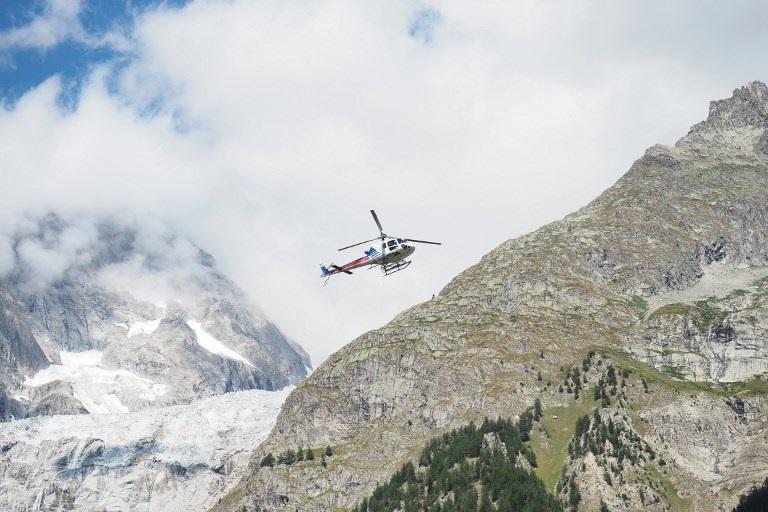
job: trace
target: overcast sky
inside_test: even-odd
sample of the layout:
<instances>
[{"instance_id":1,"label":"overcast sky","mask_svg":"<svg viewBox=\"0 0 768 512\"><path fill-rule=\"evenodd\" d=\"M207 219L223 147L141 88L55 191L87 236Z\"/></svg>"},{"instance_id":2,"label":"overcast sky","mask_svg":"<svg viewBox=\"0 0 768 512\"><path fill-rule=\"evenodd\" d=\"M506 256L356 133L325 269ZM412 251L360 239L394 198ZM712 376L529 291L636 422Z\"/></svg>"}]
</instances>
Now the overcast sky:
<instances>
[{"instance_id":1,"label":"overcast sky","mask_svg":"<svg viewBox=\"0 0 768 512\"><path fill-rule=\"evenodd\" d=\"M168 225L214 255L223 271L239 283L283 330L305 347L316 364L364 331L381 326L400 311L436 294L450 279L499 244L559 218L588 202L611 184L653 143L672 144L706 115L709 100L729 96L735 87L768 76L768 10L764 2L488 2L219 0L185 2L52 0L33 3L3 0L0 23L0 234L11 232L21 216L55 210L64 216L143 215ZM444 242L442 247L418 246L409 270L384 279L375 270L335 277L323 288L318 264L357 258L362 250L337 253L336 248L377 235L368 209L376 208L386 232Z\"/></svg>"}]
</instances>

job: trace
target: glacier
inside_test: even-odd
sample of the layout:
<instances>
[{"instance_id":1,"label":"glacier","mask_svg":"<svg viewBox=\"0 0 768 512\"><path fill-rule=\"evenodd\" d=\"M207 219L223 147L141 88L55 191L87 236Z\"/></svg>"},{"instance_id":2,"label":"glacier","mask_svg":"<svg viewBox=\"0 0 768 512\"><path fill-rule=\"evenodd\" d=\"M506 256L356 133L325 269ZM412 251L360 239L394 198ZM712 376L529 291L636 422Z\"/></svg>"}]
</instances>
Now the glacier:
<instances>
[{"instance_id":1,"label":"glacier","mask_svg":"<svg viewBox=\"0 0 768 512\"><path fill-rule=\"evenodd\" d=\"M11 512L39 512L57 510L100 511L139 511L162 510L167 512L205 510L212 506L244 475L251 453L269 434L285 399L293 388L287 387L277 391L250 390L234 392L198 400L188 404L146 409L138 412L39 417L0 423L0 510Z\"/></svg>"}]
</instances>

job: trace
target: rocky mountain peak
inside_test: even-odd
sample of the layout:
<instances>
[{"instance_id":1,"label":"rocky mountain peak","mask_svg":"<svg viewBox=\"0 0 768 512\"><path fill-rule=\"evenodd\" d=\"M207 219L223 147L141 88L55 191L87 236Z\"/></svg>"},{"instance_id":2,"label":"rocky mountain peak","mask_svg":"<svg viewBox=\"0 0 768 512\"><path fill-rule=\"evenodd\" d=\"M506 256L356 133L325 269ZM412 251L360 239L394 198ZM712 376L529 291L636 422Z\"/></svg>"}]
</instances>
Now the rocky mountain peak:
<instances>
[{"instance_id":1,"label":"rocky mountain peak","mask_svg":"<svg viewBox=\"0 0 768 512\"><path fill-rule=\"evenodd\" d=\"M741 156L768 154L768 86L761 81L755 81L734 90L732 97L710 102L708 118L692 127L687 136L680 140L676 146L683 148L693 148L697 151L711 154L726 151L732 153L736 152Z\"/></svg>"},{"instance_id":2,"label":"rocky mountain peak","mask_svg":"<svg viewBox=\"0 0 768 512\"><path fill-rule=\"evenodd\" d=\"M760 81L753 81L745 86L735 89L731 97L710 102L708 120L704 123L724 129L738 128L745 126L768 127L768 86Z\"/></svg>"}]
</instances>

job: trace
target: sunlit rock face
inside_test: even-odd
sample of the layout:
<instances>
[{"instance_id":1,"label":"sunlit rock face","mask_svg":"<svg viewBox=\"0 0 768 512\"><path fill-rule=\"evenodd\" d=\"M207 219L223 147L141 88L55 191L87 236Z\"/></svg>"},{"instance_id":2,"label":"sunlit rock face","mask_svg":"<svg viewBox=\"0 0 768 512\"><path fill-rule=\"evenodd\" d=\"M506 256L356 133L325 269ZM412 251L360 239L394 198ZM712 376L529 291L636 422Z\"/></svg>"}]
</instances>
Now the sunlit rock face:
<instances>
[{"instance_id":1,"label":"sunlit rock face","mask_svg":"<svg viewBox=\"0 0 768 512\"><path fill-rule=\"evenodd\" d=\"M568 368L578 366L590 350L602 351L601 362L634 370L623 397L602 408L604 417L624 423L629 441L651 447L665 465L638 459L632 477L590 487L604 472L591 462L589 477L581 481L577 474L583 460L559 461L552 474L574 479L595 511L601 498L616 509L678 509L708 511L731 509L739 494L768 474L765 374L768 369L768 311L765 304L768 263L768 87L756 81L735 91L731 98L711 103L709 119L694 126L675 146L651 146L618 182L583 208L532 233L503 243L454 279L436 298L403 312L381 329L366 333L329 358L289 396L272 433L254 458L296 446L340 446L340 453L326 467L304 463L289 467L259 468L255 462L234 499L216 510L331 510L354 505L407 460L415 460L423 443L435 434L487 416L516 416L540 398L545 408L589 409L583 399L557 390ZM535 437L552 442L542 430Z\"/></svg>"},{"instance_id":2,"label":"sunlit rock face","mask_svg":"<svg viewBox=\"0 0 768 512\"><path fill-rule=\"evenodd\" d=\"M246 389L276 390L302 380L310 363L306 354L260 312L234 283L217 270L213 258L188 241L154 225L115 220L76 218L65 220L53 214L20 223L13 236L15 266L0 278L0 355L5 363L0 368L0 417L7 419L43 414L127 412L149 407L187 402L191 399Z\"/></svg>"}]
</instances>

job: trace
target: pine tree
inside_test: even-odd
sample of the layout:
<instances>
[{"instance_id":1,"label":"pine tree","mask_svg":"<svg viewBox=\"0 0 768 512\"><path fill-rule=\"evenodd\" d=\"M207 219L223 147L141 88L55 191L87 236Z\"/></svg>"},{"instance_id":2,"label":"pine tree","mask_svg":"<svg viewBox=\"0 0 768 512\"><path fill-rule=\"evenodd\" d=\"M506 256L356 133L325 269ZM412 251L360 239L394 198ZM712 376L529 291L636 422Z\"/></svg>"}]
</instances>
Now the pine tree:
<instances>
[{"instance_id":1,"label":"pine tree","mask_svg":"<svg viewBox=\"0 0 768 512\"><path fill-rule=\"evenodd\" d=\"M330 446L326 446L325 450L324 455L328 457L332 457L333 455L333 451L331 447Z\"/></svg>"},{"instance_id":2,"label":"pine tree","mask_svg":"<svg viewBox=\"0 0 768 512\"><path fill-rule=\"evenodd\" d=\"M766 511L768 504L768 478L766 478L761 487L753 487L749 493L740 497L738 505L734 510L734 512L753 512Z\"/></svg>"},{"instance_id":3,"label":"pine tree","mask_svg":"<svg viewBox=\"0 0 768 512\"><path fill-rule=\"evenodd\" d=\"M305 459L309 461L311 461L315 459L315 457L312 449L311 448L307 448L305 455Z\"/></svg>"},{"instance_id":4,"label":"pine tree","mask_svg":"<svg viewBox=\"0 0 768 512\"><path fill-rule=\"evenodd\" d=\"M260 463L260 467L273 467L275 462L275 459L272 453L270 452L262 459Z\"/></svg>"},{"instance_id":5,"label":"pine tree","mask_svg":"<svg viewBox=\"0 0 768 512\"><path fill-rule=\"evenodd\" d=\"M568 502L569 506L576 510L578 509L578 505L581 500L581 496L579 491L576 485L574 480L571 480L569 485Z\"/></svg>"},{"instance_id":6,"label":"pine tree","mask_svg":"<svg viewBox=\"0 0 768 512\"><path fill-rule=\"evenodd\" d=\"M296 460L295 454L292 450L288 450L282 453L278 458L277 463L280 464L285 464L289 465L293 464Z\"/></svg>"},{"instance_id":7,"label":"pine tree","mask_svg":"<svg viewBox=\"0 0 768 512\"><path fill-rule=\"evenodd\" d=\"M490 497L486 494L483 498L480 506L478 510L478 512L492 512L492 506L490 501Z\"/></svg>"},{"instance_id":8,"label":"pine tree","mask_svg":"<svg viewBox=\"0 0 768 512\"><path fill-rule=\"evenodd\" d=\"M541 419L543 413L542 412L542 407L541 402L539 398L536 398L534 404L534 419L537 421Z\"/></svg>"}]
</instances>

